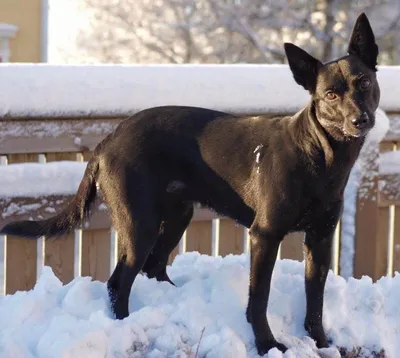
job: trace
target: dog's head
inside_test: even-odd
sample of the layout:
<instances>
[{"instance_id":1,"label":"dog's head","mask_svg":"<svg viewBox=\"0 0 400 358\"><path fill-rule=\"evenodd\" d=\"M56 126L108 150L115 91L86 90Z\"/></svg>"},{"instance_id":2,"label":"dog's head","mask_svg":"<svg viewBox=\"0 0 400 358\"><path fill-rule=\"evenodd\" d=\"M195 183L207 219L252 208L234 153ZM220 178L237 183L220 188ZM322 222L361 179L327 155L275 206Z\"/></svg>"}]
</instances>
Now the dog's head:
<instances>
[{"instance_id":1,"label":"dog's head","mask_svg":"<svg viewBox=\"0 0 400 358\"><path fill-rule=\"evenodd\" d=\"M364 137L375 124L375 111L378 107L380 96L380 91L376 76L378 51L374 35L366 15L362 13L358 18L353 30L348 48L348 55L324 64L293 44L285 43L285 50L292 73L296 82L310 92L317 119L325 129L334 137L341 140L351 137Z\"/></svg>"}]
</instances>

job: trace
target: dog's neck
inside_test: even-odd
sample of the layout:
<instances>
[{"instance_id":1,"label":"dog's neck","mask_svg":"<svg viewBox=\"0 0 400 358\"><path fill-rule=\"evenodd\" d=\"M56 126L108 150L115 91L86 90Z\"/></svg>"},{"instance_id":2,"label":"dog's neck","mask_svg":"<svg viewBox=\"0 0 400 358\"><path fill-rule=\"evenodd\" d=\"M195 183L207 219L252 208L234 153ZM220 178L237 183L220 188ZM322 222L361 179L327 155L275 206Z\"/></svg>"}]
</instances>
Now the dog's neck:
<instances>
[{"instance_id":1,"label":"dog's neck","mask_svg":"<svg viewBox=\"0 0 400 358\"><path fill-rule=\"evenodd\" d=\"M308 105L293 116L293 124L295 127L295 133L302 134L295 137L296 141L300 149L311 159L323 156L326 168L330 167L338 160L349 160L353 163L348 163L353 165L364 143L366 137L348 137L343 132L339 133L339 128L329 128L329 132L317 117L312 102ZM351 152L353 155L343 157L345 152Z\"/></svg>"}]
</instances>

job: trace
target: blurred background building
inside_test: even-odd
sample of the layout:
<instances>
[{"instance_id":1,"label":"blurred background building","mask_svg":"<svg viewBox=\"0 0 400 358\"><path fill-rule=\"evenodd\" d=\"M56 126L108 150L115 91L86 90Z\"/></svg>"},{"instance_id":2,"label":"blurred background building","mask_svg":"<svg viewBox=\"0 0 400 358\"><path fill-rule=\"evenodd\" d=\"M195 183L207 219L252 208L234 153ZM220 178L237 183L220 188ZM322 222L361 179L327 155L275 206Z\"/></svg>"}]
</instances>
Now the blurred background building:
<instances>
[{"instance_id":1,"label":"blurred background building","mask_svg":"<svg viewBox=\"0 0 400 358\"><path fill-rule=\"evenodd\" d=\"M48 0L0 0L0 62L46 62L48 46L47 38L48 22Z\"/></svg>"},{"instance_id":2,"label":"blurred background building","mask_svg":"<svg viewBox=\"0 0 400 358\"><path fill-rule=\"evenodd\" d=\"M17 62L86 63L281 63L285 61L282 42L294 42L317 57L327 61L344 52L348 38L356 17L362 12L366 12L375 31L380 49L380 64L393 65L400 64L400 0L285 0L280 1L264 0L0 0L0 31L2 60Z\"/></svg>"}]
</instances>

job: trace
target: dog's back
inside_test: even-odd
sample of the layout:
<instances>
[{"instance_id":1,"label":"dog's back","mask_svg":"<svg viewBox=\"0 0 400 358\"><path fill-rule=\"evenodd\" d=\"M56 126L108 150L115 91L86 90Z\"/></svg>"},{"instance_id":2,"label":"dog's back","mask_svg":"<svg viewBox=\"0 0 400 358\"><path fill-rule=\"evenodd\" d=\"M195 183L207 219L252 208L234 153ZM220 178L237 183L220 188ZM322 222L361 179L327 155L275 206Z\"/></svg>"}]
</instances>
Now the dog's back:
<instances>
[{"instance_id":1,"label":"dog's back","mask_svg":"<svg viewBox=\"0 0 400 358\"><path fill-rule=\"evenodd\" d=\"M97 153L100 169L97 181L101 185L115 168L137 168L143 163L148 177L157 177L157 185L160 192L167 192L175 195L186 201L196 202L209 207L244 224L249 225L255 213L244 202L247 181L250 177L256 157L255 150L266 130L266 124L275 122L267 118L240 117L226 113L198 107L180 106L163 106L142 111L122 122L105 146Z\"/></svg>"}]
</instances>

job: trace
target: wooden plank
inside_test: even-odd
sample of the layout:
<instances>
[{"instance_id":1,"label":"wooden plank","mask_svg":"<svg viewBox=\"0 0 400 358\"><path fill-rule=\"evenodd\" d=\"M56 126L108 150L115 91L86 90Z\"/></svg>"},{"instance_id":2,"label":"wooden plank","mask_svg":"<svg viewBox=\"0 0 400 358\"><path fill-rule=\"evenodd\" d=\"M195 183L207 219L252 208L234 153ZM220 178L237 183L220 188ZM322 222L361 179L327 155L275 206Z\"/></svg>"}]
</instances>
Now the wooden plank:
<instances>
[{"instance_id":1,"label":"wooden plank","mask_svg":"<svg viewBox=\"0 0 400 358\"><path fill-rule=\"evenodd\" d=\"M89 161L91 158L93 154L93 151L91 150L87 150L82 152L83 156L83 160L85 161Z\"/></svg>"},{"instance_id":2,"label":"wooden plank","mask_svg":"<svg viewBox=\"0 0 400 358\"><path fill-rule=\"evenodd\" d=\"M57 240L45 238L44 249L45 249L44 260L44 265L51 267L55 275L65 284L66 284L73 280L74 276L74 242L75 240L74 233L72 233ZM72 152L60 153L47 153L45 161L50 162L66 160L76 160L76 153Z\"/></svg>"},{"instance_id":3,"label":"wooden plank","mask_svg":"<svg viewBox=\"0 0 400 358\"><path fill-rule=\"evenodd\" d=\"M376 240L376 245L378 249L376 253L377 258L375 271L376 279L386 275L387 271L388 247L389 223L389 207L378 207L378 230Z\"/></svg>"},{"instance_id":4,"label":"wooden plank","mask_svg":"<svg viewBox=\"0 0 400 358\"><path fill-rule=\"evenodd\" d=\"M70 152L57 152L47 153L46 156L46 160L47 162L64 161L76 161L77 159L77 152L72 152L68 151Z\"/></svg>"},{"instance_id":5,"label":"wooden plank","mask_svg":"<svg viewBox=\"0 0 400 358\"><path fill-rule=\"evenodd\" d=\"M51 267L54 273L60 280L64 284L66 284L73 280L74 276L74 234L58 238L59 239L45 238L44 248L45 247L44 261L44 265Z\"/></svg>"},{"instance_id":6,"label":"wooden plank","mask_svg":"<svg viewBox=\"0 0 400 358\"><path fill-rule=\"evenodd\" d=\"M244 231L243 227L232 220L228 219L222 219L220 222L220 234L219 251L219 255L224 256L231 254L239 254L243 253L243 239Z\"/></svg>"},{"instance_id":7,"label":"wooden plank","mask_svg":"<svg viewBox=\"0 0 400 358\"><path fill-rule=\"evenodd\" d=\"M40 153L63 152L79 152L87 150L93 150L98 143L108 134L113 131L122 119L116 118L114 119L79 119L27 120L0 121L0 131L2 134L2 139L0 142L0 154L23 153Z\"/></svg>"},{"instance_id":8,"label":"wooden plank","mask_svg":"<svg viewBox=\"0 0 400 358\"><path fill-rule=\"evenodd\" d=\"M29 153L25 153L23 154L8 154L8 164L25 163L32 163L38 162L38 156L37 154Z\"/></svg>"},{"instance_id":9,"label":"wooden plank","mask_svg":"<svg viewBox=\"0 0 400 358\"><path fill-rule=\"evenodd\" d=\"M6 238L6 244L5 263L6 267L5 284L5 294L12 294L20 290L29 290L33 288L36 282L37 274L37 241L9 235ZM8 163L10 164L24 162L37 162L38 158L37 155L29 154L16 154L8 156Z\"/></svg>"},{"instance_id":10,"label":"wooden plank","mask_svg":"<svg viewBox=\"0 0 400 358\"><path fill-rule=\"evenodd\" d=\"M400 174L383 174L379 173L379 189L378 198L379 206L400 205ZM380 143L380 153L383 153L396 150L396 141L391 141L385 140Z\"/></svg>"},{"instance_id":11,"label":"wooden plank","mask_svg":"<svg viewBox=\"0 0 400 358\"><path fill-rule=\"evenodd\" d=\"M388 245L389 231L389 224L390 210L391 200L389 192L384 187L387 185L391 186L391 181L385 181L386 185L384 186L380 184L378 198L379 202L378 217L378 231L376 241L377 239L377 255L378 259L376 265L376 277L378 278L387 274L388 270L388 259L389 249ZM391 151L395 150L394 142L390 141L385 141L380 143L380 153ZM383 176L380 173L379 178L381 184Z\"/></svg>"},{"instance_id":12,"label":"wooden plank","mask_svg":"<svg viewBox=\"0 0 400 358\"><path fill-rule=\"evenodd\" d=\"M13 236L7 236L5 266L6 264L5 291L6 294L12 294L18 291L25 290L30 290L35 286L37 275L37 241Z\"/></svg>"},{"instance_id":13,"label":"wooden plank","mask_svg":"<svg viewBox=\"0 0 400 358\"><path fill-rule=\"evenodd\" d=\"M358 198L356 206L356 225L355 246L354 269L354 278L360 278L364 275L368 275L374 279L378 279L376 270L378 258L377 259L376 243L378 235L378 210L377 201L375 201L371 198ZM376 198L376 185L374 182L369 195Z\"/></svg>"},{"instance_id":14,"label":"wooden plank","mask_svg":"<svg viewBox=\"0 0 400 358\"><path fill-rule=\"evenodd\" d=\"M100 229L102 230L83 230L82 239L82 276L91 276L94 280L107 281L110 275L110 255L111 241L110 230Z\"/></svg>"},{"instance_id":15,"label":"wooden plank","mask_svg":"<svg viewBox=\"0 0 400 358\"><path fill-rule=\"evenodd\" d=\"M394 236L394 248L393 253L394 251L393 264L393 274L396 272L400 272L400 207L398 206L397 205L395 212Z\"/></svg>"},{"instance_id":16,"label":"wooden plank","mask_svg":"<svg viewBox=\"0 0 400 358\"><path fill-rule=\"evenodd\" d=\"M303 252L304 232L295 232L287 235L284 239L281 244L281 259L290 259L294 260L303 261L304 257Z\"/></svg>"},{"instance_id":17,"label":"wooden plank","mask_svg":"<svg viewBox=\"0 0 400 358\"><path fill-rule=\"evenodd\" d=\"M192 221L187 230L187 251L197 251L202 254L211 255L211 241L212 225L211 221Z\"/></svg>"},{"instance_id":18,"label":"wooden plank","mask_svg":"<svg viewBox=\"0 0 400 358\"><path fill-rule=\"evenodd\" d=\"M394 232L394 236L393 257L393 274L394 276L395 272L400 272L400 201L399 199L399 203L396 205L395 210ZM400 138L398 138L398 140L394 143L396 143L397 151L400 147ZM398 186L397 188L400 193L400 189Z\"/></svg>"},{"instance_id":19,"label":"wooden plank","mask_svg":"<svg viewBox=\"0 0 400 358\"><path fill-rule=\"evenodd\" d=\"M179 253L179 250L178 245L171 253L168 260L168 265L171 265L175 258Z\"/></svg>"}]
</instances>

